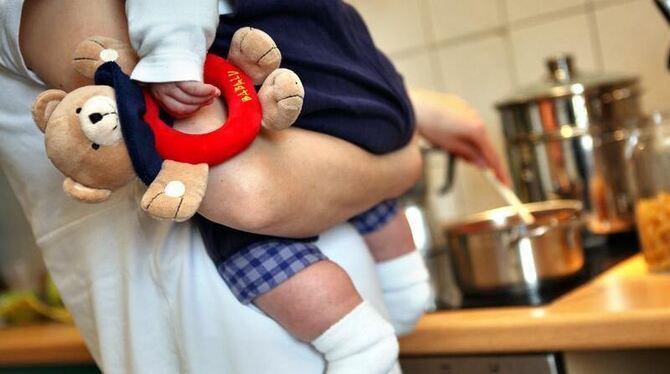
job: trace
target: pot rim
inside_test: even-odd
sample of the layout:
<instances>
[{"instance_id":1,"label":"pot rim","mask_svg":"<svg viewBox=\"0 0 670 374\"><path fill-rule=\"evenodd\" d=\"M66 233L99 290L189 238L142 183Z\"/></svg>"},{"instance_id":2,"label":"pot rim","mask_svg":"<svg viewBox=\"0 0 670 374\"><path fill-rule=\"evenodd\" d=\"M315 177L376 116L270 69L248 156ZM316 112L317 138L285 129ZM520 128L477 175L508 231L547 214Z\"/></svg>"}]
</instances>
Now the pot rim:
<instances>
[{"instance_id":1,"label":"pot rim","mask_svg":"<svg viewBox=\"0 0 670 374\"><path fill-rule=\"evenodd\" d=\"M505 206L469 215L459 219L447 220L441 224L442 232L449 234L473 234L473 232L464 228L481 223L490 222L499 223L496 226L480 231L492 233L504 231L517 228L535 228L548 225L556 227L556 223L546 222L541 222L528 226L520 219L516 222L506 222L509 218L517 215L516 210L511 206ZM534 215L545 212L556 211L572 211L570 218L561 220L563 222L573 219L579 219L583 209L583 205L581 201L575 200L550 200L541 202L527 203L523 205Z\"/></svg>"},{"instance_id":2,"label":"pot rim","mask_svg":"<svg viewBox=\"0 0 670 374\"><path fill-rule=\"evenodd\" d=\"M639 86L639 78L635 77L622 77L619 79L595 85L590 85L579 82L572 82L548 88L543 92L538 92L534 94L516 93L493 104L499 110L520 106L527 106L541 101L559 99L577 95L590 96L604 96L604 100L611 102L626 99L632 96L638 96L643 92Z\"/></svg>"}]
</instances>

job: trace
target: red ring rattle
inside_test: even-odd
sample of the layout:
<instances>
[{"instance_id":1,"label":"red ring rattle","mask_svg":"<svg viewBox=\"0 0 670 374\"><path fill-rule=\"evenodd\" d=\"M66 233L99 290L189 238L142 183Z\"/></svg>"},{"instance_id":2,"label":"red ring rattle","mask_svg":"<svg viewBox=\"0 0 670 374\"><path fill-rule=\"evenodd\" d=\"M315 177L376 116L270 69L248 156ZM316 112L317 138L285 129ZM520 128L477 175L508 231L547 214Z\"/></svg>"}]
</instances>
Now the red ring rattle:
<instances>
[{"instance_id":1,"label":"red ring rattle","mask_svg":"<svg viewBox=\"0 0 670 374\"><path fill-rule=\"evenodd\" d=\"M144 89L144 96L146 104L145 121L150 126L155 138L155 147L162 159L194 164L206 163L211 166L217 165L226 161L246 149L253 141L259 132L262 118L262 110L252 81L246 74L223 58L212 54L208 54L204 66L204 81L215 86L221 90L226 101L228 110L228 118L224 124L216 130L205 134L188 134L180 132L172 128L159 118L159 106L149 92Z\"/></svg>"}]
</instances>

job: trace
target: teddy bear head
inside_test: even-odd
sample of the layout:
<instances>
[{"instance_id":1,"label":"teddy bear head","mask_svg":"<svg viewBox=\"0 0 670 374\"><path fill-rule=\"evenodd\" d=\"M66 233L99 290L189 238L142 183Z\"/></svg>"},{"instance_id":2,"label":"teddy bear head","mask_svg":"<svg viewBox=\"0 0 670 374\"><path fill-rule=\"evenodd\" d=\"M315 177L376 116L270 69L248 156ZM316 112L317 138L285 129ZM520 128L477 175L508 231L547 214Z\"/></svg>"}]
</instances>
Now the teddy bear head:
<instances>
[{"instance_id":1,"label":"teddy bear head","mask_svg":"<svg viewBox=\"0 0 670 374\"><path fill-rule=\"evenodd\" d=\"M89 85L77 89L69 93L55 89L47 90L38 96L32 107L33 118L38 127L45 135L45 144L48 157L52 162L66 177L63 186L66 193L77 200L94 203L107 200L113 191L127 184L136 177L121 131L114 89L104 85ZM131 71L137 62L137 56L129 45L111 38L96 36L85 40L77 46L72 59L73 68L83 76L92 80L98 68L106 62L114 61L126 72Z\"/></svg>"},{"instance_id":2,"label":"teddy bear head","mask_svg":"<svg viewBox=\"0 0 670 374\"><path fill-rule=\"evenodd\" d=\"M52 162L66 177L64 188L69 195L79 200L87 202L98 202L106 200L113 190L125 185L136 177L121 131L113 88L106 86L85 86L68 93L61 90L49 90L39 95L33 106L33 117L40 130L45 133L45 143L47 155Z\"/></svg>"}]
</instances>

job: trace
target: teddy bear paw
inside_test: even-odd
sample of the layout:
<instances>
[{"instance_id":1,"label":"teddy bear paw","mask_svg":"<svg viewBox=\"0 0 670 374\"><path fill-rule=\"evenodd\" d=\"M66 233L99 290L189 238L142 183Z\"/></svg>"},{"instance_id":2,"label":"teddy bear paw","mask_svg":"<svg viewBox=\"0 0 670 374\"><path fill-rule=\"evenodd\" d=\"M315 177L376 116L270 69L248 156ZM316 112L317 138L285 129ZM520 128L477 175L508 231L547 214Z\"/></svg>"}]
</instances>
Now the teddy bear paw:
<instances>
[{"instance_id":1,"label":"teddy bear paw","mask_svg":"<svg viewBox=\"0 0 670 374\"><path fill-rule=\"evenodd\" d=\"M278 68L281 62L281 54L279 50L271 37L263 31L249 27L245 27L236 31L232 39L228 57L228 60L249 75L256 85L261 84L268 74Z\"/></svg>"},{"instance_id":2,"label":"teddy bear paw","mask_svg":"<svg viewBox=\"0 0 670 374\"><path fill-rule=\"evenodd\" d=\"M141 203L142 208L150 214L154 218L162 220L170 220L178 222L186 221L195 214L199 206L203 196L192 192L188 191L184 183L178 180L174 180L167 183L157 182L152 184L143 196Z\"/></svg>"},{"instance_id":3,"label":"teddy bear paw","mask_svg":"<svg viewBox=\"0 0 670 374\"><path fill-rule=\"evenodd\" d=\"M263 110L263 118L262 123L264 127L273 130L280 130L291 126L296 120L301 111L304 99L304 89L302 83L299 78L293 71L281 68L274 71L266 80L263 84L259 92L259 97Z\"/></svg>"}]
</instances>

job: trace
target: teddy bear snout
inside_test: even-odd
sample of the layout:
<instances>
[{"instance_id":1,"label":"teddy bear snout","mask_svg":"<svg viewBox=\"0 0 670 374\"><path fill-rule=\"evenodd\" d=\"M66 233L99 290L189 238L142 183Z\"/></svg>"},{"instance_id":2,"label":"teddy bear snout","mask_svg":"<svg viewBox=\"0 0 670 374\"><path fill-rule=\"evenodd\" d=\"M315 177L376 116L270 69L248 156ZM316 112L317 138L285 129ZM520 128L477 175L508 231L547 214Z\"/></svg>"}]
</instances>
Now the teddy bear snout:
<instances>
[{"instance_id":1,"label":"teddy bear snout","mask_svg":"<svg viewBox=\"0 0 670 374\"><path fill-rule=\"evenodd\" d=\"M93 96L86 101L78 112L79 119L82 130L87 138L95 145L106 146L110 146L119 143L122 139L122 133L119 124L119 119L115 100L106 96ZM93 149L97 149L94 145Z\"/></svg>"}]
</instances>

